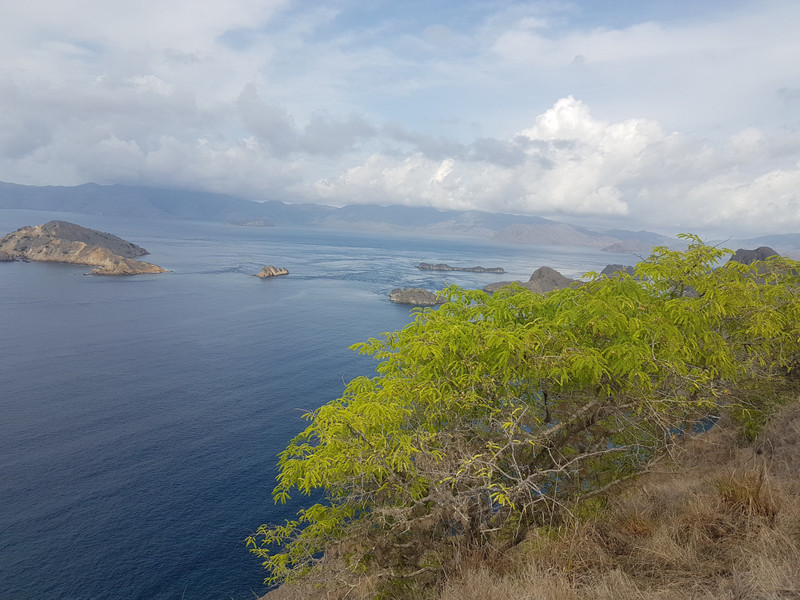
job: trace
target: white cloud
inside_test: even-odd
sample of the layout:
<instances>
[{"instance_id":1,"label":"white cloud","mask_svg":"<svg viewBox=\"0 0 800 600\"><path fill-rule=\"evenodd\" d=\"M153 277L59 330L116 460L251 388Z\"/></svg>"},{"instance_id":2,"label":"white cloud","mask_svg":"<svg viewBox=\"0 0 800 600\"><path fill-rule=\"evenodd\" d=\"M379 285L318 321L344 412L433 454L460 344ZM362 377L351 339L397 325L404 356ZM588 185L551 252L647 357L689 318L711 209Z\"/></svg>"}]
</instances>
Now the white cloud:
<instances>
[{"instance_id":1,"label":"white cloud","mask_svg":"<svg viewBox=\"0 0 800 600\"><path fill-rule=\"evenodd\" d=\"M800 230L800 162L792 168L773 170L751 180L740 178L719 176L712 178L690 189L687 195L686 208L691 210L691 214L697 214L701 225L706 228L721 231L771 231L787 232Z\"/></svg>"},{"instance_id":2,"label":"white cloud","mask_svg":"<svg viewBox=\"0 0 800 600\"><path fill-rule=\"evenodd\" d=\"M388 156L373 155L363 165L351 168L335 181L329 180L317 189L329 200L344 202L348 197L364 202L375 202L382 198L405 204L432 204L441 208L465 208L547 214L571 214L626 215L629 209L616 185L635 175L635 164L639 154L651 143L664 137L656 123L639 120L610 124L594 120L584 104L570 97L558 101L555 106L537 118L534 126L520 132L515 139L504 142L495 140L494 151L500 155L499 147L504 145L511 152L523 146L523 160L514 166L466 157L437 160L419 152L409 158L395 159Z\"/></svg>"},{"instance_id":3,"label":"white cloud","mask_svg":"<svg viewBox=\"0 0 800 600\"><path fill-rule=\"evenodd\" d=\"M145 94L150 93L160 96L166 97L172 93L173 87L157 76L151 75L139 75L130 79L130 81L138 91Z\"/></svg>"},{"instance_id":4,"label":"white cloud","mask_svg":"<svg viewBox=\"0 0 800 600\"><path fill-rule=\"evenodd\" d=\"M246 131L268 147L274 156L285 156L296 153L307 153L313 155L337 156L355 147L360 140L374 137L377 133L375 128L363 118L356 115L352 115L342 120L321 112L312 114L307 124L300 128L293 117L282 107L267 104L262 101L256 88L251 84L246 86L237 101L240 117Z\"/></svg>"},{"instance_id":5,"label":"white cloud","mask_svg":"<svg viewBox=\"0 0 800 600\"><path fill-rule=\"evenodd\" d=\"M791 1L743 2L704 10L701 17L627 19L625 5L601 24L589 20L588 3L439 3L420 13L350 2L316 7L290 0L261 0L145 2L120 5L92 1L8 0L6 10L16 18L0 21L0 180L40 184L73 184L88 181L192 186L261 198L271 195L297 201L397 203L526 213L663 228L800 229L796 189L800 143L800 67L794 23L800 18L800 5Z\"/></svg>"},{"instance_id":6,"label":"white cloud","mask_svg":"<svg viewBox=\"0 0 800 600\"><path fill-rule=\"evenodd\" d=\"M770 170L750 179L736 168L742 152L765 154L766 139L757 129L744 130L716 148L674 133L665 134L655 121L635 118L615 123L595 119L585 104L571 97L559 100L512 140L494 140L495 147L524 148L524 161L510 167L490 160L475 160L473 154L439 160L418 152L409 158L376 154L335 178L316 183L315 190L321 198L331 203L368 202L413 204L452 208L512 212L561 217L576 216L604 221L617 217L629 217L632 221L659 229L669 223L681 229L730 232L759 229L788 230L800 228L799 182L798 168Z\"/></svg>"},{"instance_id":7,"label":"white cloud","mask_svg":"<svg viewBox=\"0 0 800 600\"><path fill-rule=\"evenodd\" d=\"M223 4L212 0L140 0L134 3L113 3L94 0L72 0L68 3L51 0L5 0L5 10L14 16L4 29L16 40L33 39L44 45L60 41L59 37L85 41L119 50L174 48L191 51L211 47L218 36L232 29L244 27L257 27L271 18L287 3L282 0L232 0Z\"/></svg>"}]
</instances>

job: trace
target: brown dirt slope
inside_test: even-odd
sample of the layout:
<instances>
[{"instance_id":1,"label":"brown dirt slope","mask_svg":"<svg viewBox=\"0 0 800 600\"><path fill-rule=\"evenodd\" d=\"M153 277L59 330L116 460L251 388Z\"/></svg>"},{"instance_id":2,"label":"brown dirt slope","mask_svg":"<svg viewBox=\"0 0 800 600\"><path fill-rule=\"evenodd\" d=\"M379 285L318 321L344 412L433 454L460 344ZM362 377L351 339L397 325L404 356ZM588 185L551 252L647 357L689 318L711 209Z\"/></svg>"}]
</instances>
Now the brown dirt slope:
<instances>
[{"instance_id":1,"label":"brown dirt slope","mask_svg":"<svg viewBox=\"0 0 800 600\"><path fill-rule=\"evenodd\" d=\"M551 529L539 528L508 555L491 563L467 564L460 573L452 573L438 600L481 600L485 598L513 598L517 600L784 600L800 598L800 400L779 411L755 443L743 445L733 428L720 427L691 441L680 455L660 472L650 472L609 497L603 504L577 506L576 513L597 511Z\"/></svg>"},{"instance_id":2,"label":"brown dirt slope","mask_svg":"<svg viewBox=\"0 0 800 600\"><path fill-rule=\"evenodd\" d=\"M527 600L778 600L800 599L800 399L778 411L755 442L745 442L740 430L728 421L689 441L679 451L652 470L602 498L596 497L571 508L568 515L549 526L530 531L524 541L510 550L477 554L464 551L457 568L447 573L441 588L395 590L391 595L331 582L323 588L308 586L285 586L266 595L266 600L362 598L393 598L439 600L471 600L502 599Z\"/></svg>"}]
</instances>

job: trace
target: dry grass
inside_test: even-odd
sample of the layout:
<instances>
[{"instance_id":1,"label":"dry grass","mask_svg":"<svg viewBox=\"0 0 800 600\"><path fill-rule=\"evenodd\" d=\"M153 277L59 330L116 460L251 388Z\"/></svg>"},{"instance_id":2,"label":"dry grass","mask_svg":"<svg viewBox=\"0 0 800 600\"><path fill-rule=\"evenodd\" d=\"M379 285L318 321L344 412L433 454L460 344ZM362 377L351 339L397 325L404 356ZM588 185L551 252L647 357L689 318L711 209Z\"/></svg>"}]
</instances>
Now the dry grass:
<instances>
[{"instance_id":1,"label":"dry grass","mask_svg":"<svg viewBox=\"0 0 800 600\"><path fill-rule=\"evenodd\" d=\"M679 457L660 473L649 473L608 498L607 506L590 517L577 517L561 524L556 531L545 529L534 530L514 551L503 573L486 567L466 568L450 576L437 600L482 600L486 598L512 598L516 600L660 600L674 599L711 600L783 600L800 597L800 403L795 403L778 413L755 443L742 446L733 429L721 427L690 442Z\"/></svg>"},{"instance_id":2,"label":"dry grass","mask_svg":"<svg viewBox=\"0 0 800 600\"><path fill-rule=\"evenodd\" d=\"M685 444L678 456L661 466L661 471L645 474L602 500L596 499L575 507L573 515L552 526L531 531L522 543L505 552L463 550L441 587L384 589L379 595L373 582L362 580L358 588L326 585L322 588L285 586L267 596L271 599L393 598L439 600L476 600L497 599L530 600L774 600L800 599L800 400L780 410L753 444L744 441L734 427L723 424Z\"/></svg>"}]
</instances>

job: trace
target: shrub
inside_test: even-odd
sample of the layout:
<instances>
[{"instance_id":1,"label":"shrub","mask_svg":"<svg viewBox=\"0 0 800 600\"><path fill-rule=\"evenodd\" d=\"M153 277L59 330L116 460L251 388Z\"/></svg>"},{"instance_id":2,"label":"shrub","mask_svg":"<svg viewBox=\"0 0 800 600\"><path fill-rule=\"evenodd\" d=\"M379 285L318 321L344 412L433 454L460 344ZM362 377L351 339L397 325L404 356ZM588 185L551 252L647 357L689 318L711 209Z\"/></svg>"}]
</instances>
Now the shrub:
<instances>
[{"instance_id":1,"label":"shrub","mask_svg":"<svg viewBox=\"0 0 800 600\"><path fill-rule=\"evenodd\" d=\"M298 518L280 526L262 526L247 542L252 552L263 559L271 583L297 580L318 569L324 555L337 558L336 576L368 577L393 584L443 569L460 549L514 544L531 525L544 524L567 501L593 496L637 473L682 437L689 427L737 400L730 390L739 383L768 381L798 362L800 310L797 262L778 258L754 265L731 263L712 269L730 251L706 245L695 236L685 236L691 242L685 253L657 247L650 258L637 266L635 277L622 273L610 278L591 273L586 284L541 295L513 286L493 294L450 287L442 292L442 307L417 311L413 322L403 329L353 347L379 360L376 377L359 377L348 383L343 396L306 415L310 425L282 451L275 501L286 502L294 490L309 495L324 492L324 501L299 511Z\"/></svg>"}]
</instances>

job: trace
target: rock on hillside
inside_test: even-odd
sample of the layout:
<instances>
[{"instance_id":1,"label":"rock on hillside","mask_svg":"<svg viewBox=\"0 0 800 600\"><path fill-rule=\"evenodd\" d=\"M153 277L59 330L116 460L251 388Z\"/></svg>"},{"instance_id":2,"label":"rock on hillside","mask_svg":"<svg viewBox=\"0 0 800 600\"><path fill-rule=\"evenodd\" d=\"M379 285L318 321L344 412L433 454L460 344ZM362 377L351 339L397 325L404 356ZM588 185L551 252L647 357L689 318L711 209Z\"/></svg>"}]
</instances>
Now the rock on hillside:
<instances>
[{"instance_id":1,"label":"rock on hillside","mask_svg":"<svg viewBox=\"0 0 800 600\"><path fill-rule=\"evenodd\" d=\"M499 289L512 283L516 283L534 292L541 293L547 293L554 290L566 287L579 281L564 276L557 271L547 266L543 266L536 270L527 282L509 282L507 281L490 284L483 288L485 292L493 293Z\"/></svg>"},{"instance_id":2,"label":"rock on hillside","mask_svg":"<svg viewBox=\"0 0 800 600\"><path fill-rule=\"evenodd\" d=\"M127 275L166 272L160 266L132 259L149 253L143 248L111 234L90 229L62 221L51 221L43 225L23 227L12 233L0 238L0 259L13 260L68 263L94 266L93 274L104 275Z\"/></svg>"}]
</instances>

